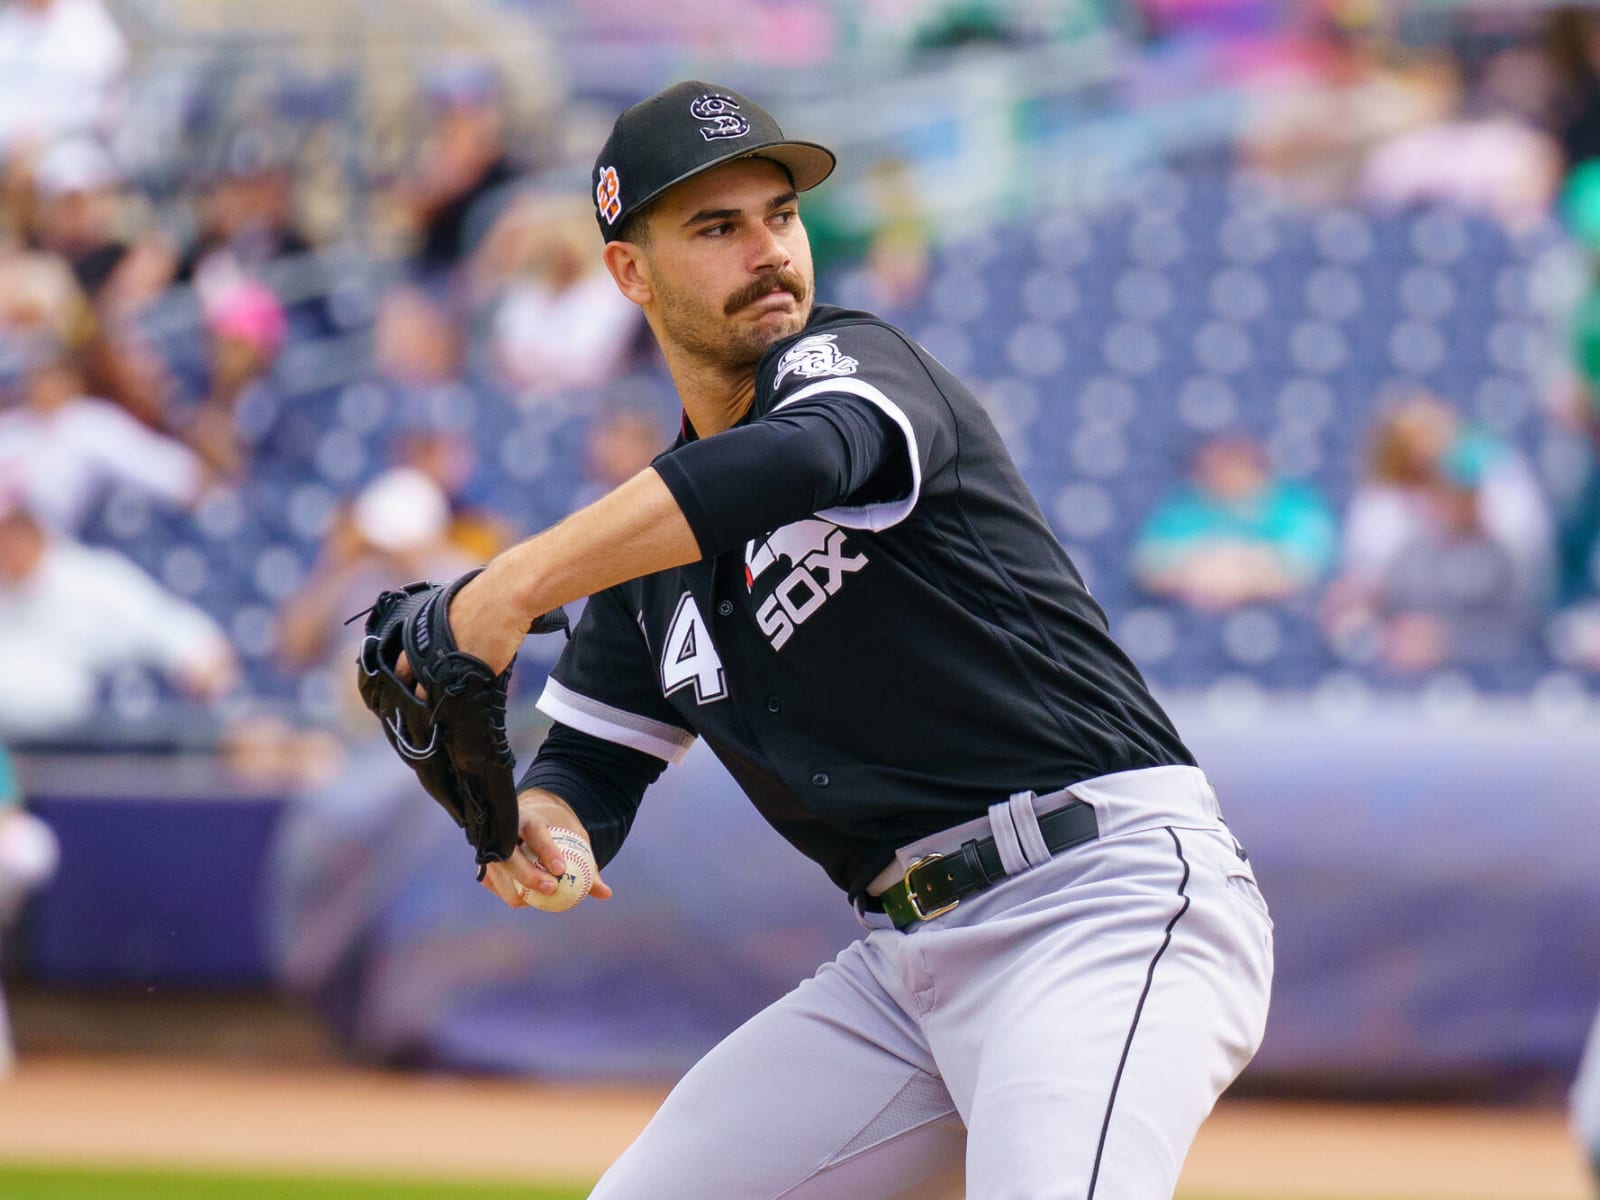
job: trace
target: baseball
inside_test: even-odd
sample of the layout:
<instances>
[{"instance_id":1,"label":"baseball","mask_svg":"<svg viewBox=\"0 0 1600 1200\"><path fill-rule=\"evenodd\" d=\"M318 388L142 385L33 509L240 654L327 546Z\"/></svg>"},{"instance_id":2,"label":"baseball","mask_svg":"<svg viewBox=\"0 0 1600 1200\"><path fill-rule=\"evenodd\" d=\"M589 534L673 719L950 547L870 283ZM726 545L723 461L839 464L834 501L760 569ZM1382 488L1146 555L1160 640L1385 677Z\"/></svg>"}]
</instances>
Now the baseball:
<instances>
[{"instance_id":1,"label":"baseball","mask_svg":"<svg viewBox=\"0 0 1600 1200\"><path fill-rule=\"evenodd\" d=\"M569 910L583 900L592 886L597 870L588 846L580 835L569 829L553 827L549 831L565 860L567 872L559 877L556 892L548 894L518 886L524 905L545 911L556 912ZM520 849L532 859L532 853L525 844Z\"/></svg>"}]
</instances>

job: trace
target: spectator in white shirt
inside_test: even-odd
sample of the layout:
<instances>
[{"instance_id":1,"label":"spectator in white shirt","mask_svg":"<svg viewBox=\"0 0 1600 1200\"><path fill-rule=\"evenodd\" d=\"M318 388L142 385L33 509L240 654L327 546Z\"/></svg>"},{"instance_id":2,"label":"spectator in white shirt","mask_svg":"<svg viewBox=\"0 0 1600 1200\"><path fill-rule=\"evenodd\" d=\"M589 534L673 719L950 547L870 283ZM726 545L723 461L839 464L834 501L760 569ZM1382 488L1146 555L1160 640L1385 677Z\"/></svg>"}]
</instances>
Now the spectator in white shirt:
<instances>
[{"instance_id":1,"label":"spectator in white shirt","mask_svg":"<svg viewBox=\"0 0 1600 1200\"><path fill-rule=\"evenodd\" d=\"M0 11L0 147L0 160L20 150L40 146L66 134L93 132L108 126L115 113L129 59L127 42L100 0L13 0Z\"/></svg>"},{"instance_id":2,"label":"spectator in white shirt","mask_svg":"<svg viewBox=\"0 0 1600 1200\"><path fill-rule=\"evenodd\" d=\"M25 496L30 510L52 528L77 534L108 487L125 484L171 504L186 506L197 500L206 478L201 459L183 443L152 430L115 403L83 395L83 377L71 354L57 345L38 343L21 385L21 405L0 409L0 478Z\"/></svg>"},{"instance_id":3,"label":"spectator in white shirt","mask_svg":"<svg viewBox=\"0 0 1600 1200\"><path fill-rule=\"evenodd\" d=\"M210 702L231 691L238 679L237 659L220 629L205 613L163 589L140 569L113 550L89 547L50 532L17 497L0 497L0 664L0 736L22 738L46 735L79 727L93 718L102 681L119 668L145 665L161 672L196 701Z\"/></svg>"},{"instance_id":4,"label":"spectator in white shirt","mask_svg":"<svg viewBox=\"0 0 1600 1200\"><path fill-rule=\"evenodd\" d=\"M625 369L643 327L638 310L623 299L590 250L594 220L586 207L577 208L534 194L509 208L485 240L472 265L478 289L501 290L493 319L493 349L497 367L527 401L536 402L562 393L598 387Z\"/></svg>"}]
</instances>

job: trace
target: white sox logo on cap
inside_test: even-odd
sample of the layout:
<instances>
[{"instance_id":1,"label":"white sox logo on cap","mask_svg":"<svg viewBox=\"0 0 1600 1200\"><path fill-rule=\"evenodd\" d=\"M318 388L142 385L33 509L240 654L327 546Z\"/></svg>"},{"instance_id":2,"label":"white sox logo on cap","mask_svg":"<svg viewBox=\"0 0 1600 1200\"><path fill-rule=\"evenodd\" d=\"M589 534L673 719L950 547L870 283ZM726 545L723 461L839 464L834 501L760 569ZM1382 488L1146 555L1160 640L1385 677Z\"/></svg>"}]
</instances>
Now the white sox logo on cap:
<instances>
[{"instance_id":1,"label":"white sox logo on cap","mask_svg":"<svg viewBox=\"0 0 1600 1200\"><path fill-rule=\"evenodd\" d=\"M700 132L706 141L744 136L750 132L750 122L739 114L739 104L730 97L715 93L705 93L690 104L690 114L700 121L709 122L700 127Z\"/></svg>"},{"instance_id":2,"label":"white sox logo on cap","mask_svg":"<svg viewBox=\"0 0 1600 1200\"><path fill-rule=\"evenodd\" d=\"M610 224L614 224L621 212L620 184L615 167L607 166L600 169L596 193L596 206L601 216Z\"/></svg>"}]
</instances>

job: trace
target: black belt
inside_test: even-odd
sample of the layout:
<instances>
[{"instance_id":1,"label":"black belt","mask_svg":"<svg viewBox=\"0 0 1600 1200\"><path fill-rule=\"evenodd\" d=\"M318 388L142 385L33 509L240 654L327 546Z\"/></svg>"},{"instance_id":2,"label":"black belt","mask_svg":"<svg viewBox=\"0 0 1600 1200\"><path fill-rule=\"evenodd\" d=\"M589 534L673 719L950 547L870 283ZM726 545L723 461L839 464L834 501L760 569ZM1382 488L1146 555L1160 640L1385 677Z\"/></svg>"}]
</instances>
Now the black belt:
<instances>
[{"instance_id":1,"label":"black belt","mask_svg":"<svg viewBox=\"0 0 1600 1200\"><path fill-rule=\"evenodd\" d=\"M900 930L950 911L967 895L1007 878L994 837L966 841L955 853L925 855L906 868L903 878L876 898ZM1053 855L1099 837L1095 810L1084 801L1076 800L1037 819L1047 849Z\"/></svg>"}]
</instances>

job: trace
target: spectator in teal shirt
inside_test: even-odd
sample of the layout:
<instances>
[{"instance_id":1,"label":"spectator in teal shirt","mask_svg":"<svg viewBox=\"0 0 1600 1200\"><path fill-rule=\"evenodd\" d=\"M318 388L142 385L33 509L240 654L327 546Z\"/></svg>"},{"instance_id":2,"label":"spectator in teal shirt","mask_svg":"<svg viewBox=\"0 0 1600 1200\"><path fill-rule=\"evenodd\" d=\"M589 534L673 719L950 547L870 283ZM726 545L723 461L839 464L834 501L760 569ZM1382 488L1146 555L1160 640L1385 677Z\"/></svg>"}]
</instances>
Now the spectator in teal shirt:
<instances>
[{"instance_id":1,"label":"spectator in teal shirt","mask_svg":"<svg viewBox=\"0 0 1600 1200\"><path fill-rule=\"evenodd\" d=\"M1134 548L1134 573L1145 590L1212 611L1262 601L1282 599L1305 591L1329 569L1336 547L1336 523L1329 505L1309 483L1274 478L1262 447L1251 438L1232 434L1204 442L1195 457L1191 481L1161 502L1146 522Z\"/></svg>"}]
</instances>

